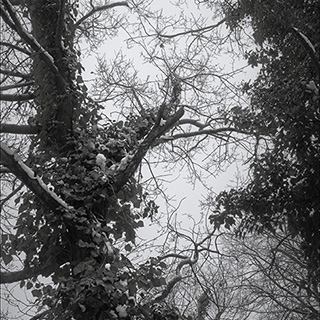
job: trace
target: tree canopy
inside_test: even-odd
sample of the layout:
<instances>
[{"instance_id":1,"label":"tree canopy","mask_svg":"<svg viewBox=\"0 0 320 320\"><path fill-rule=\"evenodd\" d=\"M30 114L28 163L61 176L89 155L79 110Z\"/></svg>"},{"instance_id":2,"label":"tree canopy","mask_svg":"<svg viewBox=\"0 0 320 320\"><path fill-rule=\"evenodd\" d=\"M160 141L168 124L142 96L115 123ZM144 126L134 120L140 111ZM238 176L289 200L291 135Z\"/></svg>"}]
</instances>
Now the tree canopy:
<instances>
[{"instance_id":1,"label":"tree canopy","mask_svg":"<svg viewBox=\"0 0 320 320\"><path fill-rule=\"evenodd\" d=\"M316 304L319 299L319 127L319 1L204 1L167 3L159 7L153 1L3 0L1 4L2 31L1 46L1 168L2 267L1 283L7 285L19 283L20 288L30 291L38 308L30 311L27 319L212 319L271 314L270 320L283 314L314 319L320 314ZM164 190L172 172L181 172L191 184L202 183L209 196L202 204L202 211L209 214L189 230L182 229L175 217L180 205L174 205ZM248 178L215 196L209 181L241 158L249 167ZM141 243L139 233L146 223L153 223L163 227L164 242L159 245L153 241ZM85 57L96 56L96 69L90 76L84 70ZM247 64L260 70L254 81L242 80ZM234 292L242 291L243 299L233 299ZM170 208L166 214L161 196ZM265 308L258 304L267 300Z\"/></svg>"}]
</instances>

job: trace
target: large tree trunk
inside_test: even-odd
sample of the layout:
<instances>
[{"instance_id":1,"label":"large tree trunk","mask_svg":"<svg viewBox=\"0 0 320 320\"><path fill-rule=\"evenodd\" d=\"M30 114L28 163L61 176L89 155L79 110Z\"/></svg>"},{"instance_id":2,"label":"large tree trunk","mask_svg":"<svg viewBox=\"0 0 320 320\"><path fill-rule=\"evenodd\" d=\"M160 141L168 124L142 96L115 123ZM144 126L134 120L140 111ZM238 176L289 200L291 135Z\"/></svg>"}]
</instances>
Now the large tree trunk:
<instances>
[{"instance_id":1,"label":"large tree trunk","mask_svg":"<svg viewBox=\"0 0 320 320\"><path fill-rule=\"evenodd\" d=\"M67 10L66 5L64 0L29 0L28 5L32 23L32 32L34 37L45 50L53 57L54 63L58 70L58 74L54 73L48 64L44 61L39 53L34 55L34 76L38 89L36 93L35 101L39 109L39 121L42 126L41 138L43 146L51 145L60 148L64 145L68 136L72 134L73 126L73 114L79 103L74 83L76 60L76 56L72 50L73 44L73 39L70 27L65 21L65 15Z\"/></svg>"}]
</instances>

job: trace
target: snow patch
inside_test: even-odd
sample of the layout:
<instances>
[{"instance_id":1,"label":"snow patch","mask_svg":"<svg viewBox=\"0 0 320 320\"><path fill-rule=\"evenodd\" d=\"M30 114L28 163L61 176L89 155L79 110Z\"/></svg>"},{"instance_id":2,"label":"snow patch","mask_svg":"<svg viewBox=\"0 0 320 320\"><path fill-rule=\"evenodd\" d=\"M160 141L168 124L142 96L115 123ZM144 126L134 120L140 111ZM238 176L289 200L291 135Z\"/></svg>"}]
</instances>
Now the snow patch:
<instances>
[{"instance_id":1,"label":"snow patch","mask_svg":"<svg viewBox=\"0 0 320 320\"><path fill-rule=\"evenodd\" d=\"M128 316L127 315L126 306L120 305L119 304L116 308L116 310L120 318L124 318Z\"/></svg>"},{"instance_id":2,"label":"snow patch","mask_svg":"<svg viewBox=\"0 0 320 320\"><path fill-rule=\"evenodd\" d=\"M106 158L103 154L99 153L98 155L97 153L96 159L96 163L100 168L103 171L105 171L106 167Z\"/></svg>"}]
</instances>

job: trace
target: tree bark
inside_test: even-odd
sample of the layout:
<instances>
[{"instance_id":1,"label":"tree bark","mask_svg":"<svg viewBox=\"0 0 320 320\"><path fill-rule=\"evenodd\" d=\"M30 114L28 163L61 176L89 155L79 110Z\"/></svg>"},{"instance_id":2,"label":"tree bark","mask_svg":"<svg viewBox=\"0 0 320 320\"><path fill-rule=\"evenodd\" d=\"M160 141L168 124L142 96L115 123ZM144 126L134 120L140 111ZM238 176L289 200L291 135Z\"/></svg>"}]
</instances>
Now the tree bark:
<instances>
[{"instance_id":1,"label":"tree bark","mask_svg":"<svg viewBox=\"0 0 320 320\"><path fill-rule=\"evenodd\" d=\"M65 6L65 1L54 1L49 6L46 0L31 0L27 2L31 19L33 36L43 49L47 55L43 55L38 49L33 56L33 66L35 83L38 88L35 93L35 102L39 107L39 121L42 127L41 142L44 147L51 146L60 150L65 144L68 137L72 135L74 111L79 107L80 101L75 84L75 80L77 64L76 65L77 57L73 49L73 35L67 24L65 18L67 14ZM47 61L46 56L53 58Z\"/></svg>"}]
</instances>

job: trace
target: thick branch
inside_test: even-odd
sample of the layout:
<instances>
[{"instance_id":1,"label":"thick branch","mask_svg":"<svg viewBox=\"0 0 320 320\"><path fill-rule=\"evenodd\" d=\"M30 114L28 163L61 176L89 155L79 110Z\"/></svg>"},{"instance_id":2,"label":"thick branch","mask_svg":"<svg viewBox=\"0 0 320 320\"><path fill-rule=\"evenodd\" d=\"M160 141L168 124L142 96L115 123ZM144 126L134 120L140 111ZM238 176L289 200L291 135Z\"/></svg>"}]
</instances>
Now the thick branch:
<instances>
[{"instance_id":1,"label":"thick branch","mask_svg":"<svg viewBox=\"0 0 320 320\"><path fill-rule=\"evenodd\" d=\"M1 141L1 159L4 165L37 196L48 208L59 213L62 208L70 209L66 203L54 192L48 188L48 187L39 177L35 176L35 173L26 165L22 161L16 152L13 151L3 143Z\"/></svg>"},{"instance_id":2,"label":"thick branch","mask_svg":"<svg viewBox=\"0 0 320 320\"><path fill-rule=\"evenodd\" d=\"M32 277L36 276L40 274L40 271L37 272L36 268L27 268L22 270L13 272L1 272L0 284L5 284L17 282L23 280L28 279Z\"/></svg>"},{"instance_id":3,"label":"thick branch","mask_svg":"<svg viewBox=\"0 0 320 320\"><path fill-rule=\"evenodd\" d=\"M24 268L23 270L10 272L1 272L0 283L1 284L5 284L12 283L28 279L39 276L39 275L43 275L47 273L50 271L52 266L49 266L45 268L37 267L32 267Z\"/></svg>"},{"instance_id":4,"label":"thick branch","mask_svg":"<svg viewBox=\"0 0 320 320\"><path fill-rule=\"evenodd\" d=\"M97 7L93 7L91 11L86 14L77 21L74 26L75 29L79 28L80 25L87 19L91 16L98 12L110 9L114 7L121 6L125 6L129 7L128 3L125 1L119 1L121 2L116 2L114 3L101 6Z\"/></svg>"},{"instance_id":5,"label":"thick branch","mask_svg":"<svg viewBox=\"0 0 320 320\"><path fill-rule=\"evenodd\" d=\"M181 119L178 123L178 125L189 124L193 125L199 128L199 129L203 129L208 126L210 125L208 124L204 124L196 120L192 119Z\"/></svg>"},{"instance_id":6,"label":"thick branch","mask_svg":"<svg viewBox=\"0 0 320 320\"><path fill-rule=\"evenodd\" d=\"M0 94L0 101L28 101L34 99L34 95L32 94L21 94L17 95L11 94Z\"/></svg>"},{"instance_id":7,"label":"thick branch","mask_svg":"<svg viewBox=\"0 0 320 320\"><path fill-rule=\"evenodd\" d=\"M0 124L0 133L4 133L21 134L35 134L39 133L41 129L39 126L33 125L26 125L8 124Z\"/></svg>"}]
</instances>

